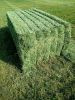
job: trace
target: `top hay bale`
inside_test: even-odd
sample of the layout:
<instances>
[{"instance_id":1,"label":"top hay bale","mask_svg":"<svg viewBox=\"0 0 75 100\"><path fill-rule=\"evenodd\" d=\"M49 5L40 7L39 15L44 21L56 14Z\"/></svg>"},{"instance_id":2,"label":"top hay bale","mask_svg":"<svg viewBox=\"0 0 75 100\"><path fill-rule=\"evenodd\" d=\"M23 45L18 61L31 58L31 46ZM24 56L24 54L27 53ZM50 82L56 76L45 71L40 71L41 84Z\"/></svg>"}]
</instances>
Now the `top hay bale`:
<instances>
[{"instance_id":1,"label":"top hay bale","mask_svg":"<svg viewBox=\"0 0 75 100\"><path fill-rule=\"evenodd\" d=\"M69 23L60 19L61 18L56 17L45 12L37 9L32 9L28 10L24 10L26 11L19 10L11 11L7 13L8 25L12 36L17 49L18 54L22 62L23 68L25 70L30 70L31 68L35 68L36 63L42 61L43 59L48 60L49 56L53 56L57 55L59 56L61 52L62 50L62 52L66 50L68 46L70 40L71 34L71 27Z\"/></svg>"}]
</instances>

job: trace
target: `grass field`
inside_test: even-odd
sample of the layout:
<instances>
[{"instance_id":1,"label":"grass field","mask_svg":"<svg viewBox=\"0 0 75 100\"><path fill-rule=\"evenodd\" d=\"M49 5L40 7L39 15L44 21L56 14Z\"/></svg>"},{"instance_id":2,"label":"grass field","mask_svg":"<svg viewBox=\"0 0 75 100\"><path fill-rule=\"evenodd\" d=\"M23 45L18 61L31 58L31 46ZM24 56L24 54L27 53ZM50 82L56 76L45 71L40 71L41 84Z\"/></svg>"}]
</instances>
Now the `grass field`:
<instances>
[{"instance_id":1,"label":"grass field","mask_svg":"<svg viewBox=\"0 0 75 100\"><path fill-rule=\"evenodd\" d=\"M22 73L21 72L20 67L21 69L21 65L19 63L19 59L11 36L7 26L6 12L12 10L16 9L14 8L28 9L32 7L35 8L40 8L40 9L52 14L53 14L65 20L69 21L72 25L72 37L75 41L75 0L6 0L0 0L0 100L74 100L75 98L75 73L74 75L75 68L75 64L73 64L69 61L65 60L62 56L60 57L52 58L47 62L44 61L40 63L40 64L36 66L37 68L37 72L33 71L31 75L30 76L26 76Z\"/></svg>"}]
</instances>

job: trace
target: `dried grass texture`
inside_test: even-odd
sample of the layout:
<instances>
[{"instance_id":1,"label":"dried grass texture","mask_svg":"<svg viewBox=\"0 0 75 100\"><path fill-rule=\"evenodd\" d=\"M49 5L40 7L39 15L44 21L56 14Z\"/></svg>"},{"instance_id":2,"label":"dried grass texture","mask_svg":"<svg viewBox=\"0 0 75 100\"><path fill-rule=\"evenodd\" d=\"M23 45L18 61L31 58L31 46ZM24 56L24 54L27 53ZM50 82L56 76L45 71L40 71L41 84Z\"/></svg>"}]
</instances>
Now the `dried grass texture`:
<instances>
[{"instance_id":1,"label":"dried grass texture","mask_svg":"<svg viewBox=\"0 0 75 100\"><path fill-rule=\"evenodd\" d=\"M37 63L42 61L43 60L48 60L50 56L60 55L61 52L61 50L64 56L64 52L67 50L69 42L70 42L71 34L71 27L69 23L55 16L49 14L43 11L36 9L31 9L23 11L19 9L19 10L12 11L7 13L8 23L9 28L11 33L17 49L19 57L20 57L23 67L24 70L28 69L27 70L27 71L31 69L31 68L35 68L36 64Z\"/></svg>"},{"instance_id":2,"label":"dried grass texture","mask_svg":"<svg viewBox=\"0 0 75 100\"><path fill-rule=\"evenodd\" d=\"M64 56L65 57L73 63L75 63L75 41L72 39L71 39L69 44L68 49L63 52Z\"/></svg>"}]
</instances>

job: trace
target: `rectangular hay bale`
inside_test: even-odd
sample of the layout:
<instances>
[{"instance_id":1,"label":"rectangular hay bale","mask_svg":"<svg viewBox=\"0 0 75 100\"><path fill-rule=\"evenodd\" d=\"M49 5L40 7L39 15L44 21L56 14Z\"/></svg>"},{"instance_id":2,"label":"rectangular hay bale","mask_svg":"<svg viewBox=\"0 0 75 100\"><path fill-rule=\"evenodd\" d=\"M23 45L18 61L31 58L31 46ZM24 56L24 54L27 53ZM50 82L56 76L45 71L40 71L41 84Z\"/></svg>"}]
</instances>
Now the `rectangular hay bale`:
<instances>
[{"instance_id":1,"label":"rectangular hay bale","mask_svg":"<svg viewBox=\"0 0 75 100\"><path fill-rule=\"evenodd\" d=\"M19 9L20 10L11 11L7 13L8 25L12 36L17 49L18 54L21 60L24 71L27 71L33 68L35 68L36 64L36 63L40 62L45 59L46 60L50 59L49 58L49 56L53 56L57 55L59 56L61 52L61 50L63 54L65 50L67 50L69 42L70 42L71 32L71 27L69 23L59 18L49 14L43 11L36 9L32 9L23 11Z\"/></svg>"},{"instance_id":2,"label":"rectangular hay bale","mask_svg":"<svg viewBox=\"0 0 75 100\"><path fill-rule=\"evenodd\" d=\"M57 41L56 54L56 55L60 55L60 53L64 44L64 32L65 28L64 30L64 25L62 25L56 21L50 18L45 15L46 12L36 9L31 9L33 10L29 10L39 16L43 19L47 21L49 26L50 27L49 23L50 24L51 24L57 28L58 32L58 37L56 34ZM52 34L54 33L53 31ZM53 43L54 43L54 42L53 41Z\"/></svg>"},{"instance_id":3,"label":"rectangular hay bale","mask_svg":"<svg viewBox=\"0 0 75 100\"><path fill-rule=\"evenodd\" d=\"M70 44L71 34L71 24L70 23L63 20L55 16L45 12L41 10L35 8L34 10L33 8L33 10L38 12L46 16L55 21L56 21L61 24L64 25L64 29L65 27L64 32L65 30L64 35L64 44L63 51L67 49L68 47L69 42Z\"/></svg>"}]
</instances>

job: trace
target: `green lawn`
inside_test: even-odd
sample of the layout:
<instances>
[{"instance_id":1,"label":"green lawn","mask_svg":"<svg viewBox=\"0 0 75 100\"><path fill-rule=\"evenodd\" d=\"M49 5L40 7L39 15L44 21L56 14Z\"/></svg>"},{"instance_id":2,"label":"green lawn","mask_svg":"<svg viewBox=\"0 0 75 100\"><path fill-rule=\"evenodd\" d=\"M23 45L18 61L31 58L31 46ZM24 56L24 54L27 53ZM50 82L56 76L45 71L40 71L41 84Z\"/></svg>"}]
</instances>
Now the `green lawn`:
<instances>
[{"instance_id":1,"label":"green lawn","mask_svg":"<svg viewBox=\"0 0 75 100\"><path fill-rule=\"evenodd\" d=\"M13 41L7 26L6 12L15 9L15 7L23 9L28 9L32 7L37 8L39 8L47 12L55 15L65 20L69 21L72 25L72 38L75 39L75 0L8 0L8 4L6 1L7 0L0 0L0 100L74 100L75 98L75 73L74 75L75 68L75 64L73 64L69 61L66 60L62 57L51 58L48 62L42 62L38 65L36 66L37 68L37 72L33 71L31 75L28 77L21 73L21 70L17 69L21 67L19 63L19 59L17 55L16 49L14 45Z\"/></svg>"}]
</instances>

